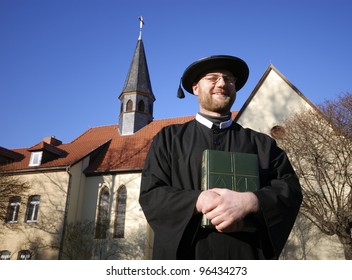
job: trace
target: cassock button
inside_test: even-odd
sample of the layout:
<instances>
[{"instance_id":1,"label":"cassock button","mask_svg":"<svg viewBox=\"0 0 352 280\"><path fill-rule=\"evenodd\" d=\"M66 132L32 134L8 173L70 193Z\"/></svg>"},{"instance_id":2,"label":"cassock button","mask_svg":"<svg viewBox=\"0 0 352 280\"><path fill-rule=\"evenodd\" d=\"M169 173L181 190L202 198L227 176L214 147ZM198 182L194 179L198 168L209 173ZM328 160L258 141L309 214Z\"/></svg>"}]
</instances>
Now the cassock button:
<instances>
[{"instance_id":1,"label":"cassock button","mask_svg":"<svg viewBox=\"0 0 352 280\"><path fill-rule=\"evenodd\" d=\"M214 139L214 143L213 141L214 145L220 145L220 143L219 139Z\"/></svg>"}]
</instances>

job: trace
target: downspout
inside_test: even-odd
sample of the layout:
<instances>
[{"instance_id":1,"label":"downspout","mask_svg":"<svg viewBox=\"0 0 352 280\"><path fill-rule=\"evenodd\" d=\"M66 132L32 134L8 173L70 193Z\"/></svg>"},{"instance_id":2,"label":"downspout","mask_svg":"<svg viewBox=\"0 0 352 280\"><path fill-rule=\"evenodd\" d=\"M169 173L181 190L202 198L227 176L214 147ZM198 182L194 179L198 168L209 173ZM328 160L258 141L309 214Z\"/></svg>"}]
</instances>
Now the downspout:
<instances>
[{"instance_id":1,"label":"downspout","mask_svg":"<svg viewBox=\"0 0 352 280\"><path fill-rule=\"evenodd\" d=\"M68 211L70 198L71 188L72 175L70 171L71 164L66 167L66 171L67 173L69 178L68 181L67 192L66 199L66 203L64 213L63 225L61 238L60 245L59 249L58 260L61 260L62 258L63 251L64 247L65 236L67 224Z\"/></svg>"}]
</instances>

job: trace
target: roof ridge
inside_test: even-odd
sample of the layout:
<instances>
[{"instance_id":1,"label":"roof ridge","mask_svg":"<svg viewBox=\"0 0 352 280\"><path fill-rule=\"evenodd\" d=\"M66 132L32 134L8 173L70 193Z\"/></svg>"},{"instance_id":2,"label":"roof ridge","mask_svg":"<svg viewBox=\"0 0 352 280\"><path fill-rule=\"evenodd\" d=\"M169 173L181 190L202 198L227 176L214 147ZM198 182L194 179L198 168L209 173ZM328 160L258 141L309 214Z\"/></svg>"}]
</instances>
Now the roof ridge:
<instances>
[{"instance_id":1,"label":"roof ridge","mask_svg":"<svg viewBox=\"0 0 352 280\"><path fill-rule=\"evenodd\" d=\"M189 116L184 116L174 117L159 119L155 119L152 121L163 121L177 119L181 119L195 117L195 115L187 115Z\"/></svg>"},{"instance_id":2,"label":"roof ridge","mask_svg":"<svg viewBox=\"0 0 352 280\"><path fill-rule=\"evenodd\" d=\"M92 127L91 127L86 130L81 134L77 137L75 138L71 141L65 144L68 145L66 144L71 144L77 141L81 138L82 138L91 131L99 128L105 128L111 126L111 127L116 126L116 127L119 125L115 124L111 124L113 125L103 125Z\"/></svg>"}]
</instances>

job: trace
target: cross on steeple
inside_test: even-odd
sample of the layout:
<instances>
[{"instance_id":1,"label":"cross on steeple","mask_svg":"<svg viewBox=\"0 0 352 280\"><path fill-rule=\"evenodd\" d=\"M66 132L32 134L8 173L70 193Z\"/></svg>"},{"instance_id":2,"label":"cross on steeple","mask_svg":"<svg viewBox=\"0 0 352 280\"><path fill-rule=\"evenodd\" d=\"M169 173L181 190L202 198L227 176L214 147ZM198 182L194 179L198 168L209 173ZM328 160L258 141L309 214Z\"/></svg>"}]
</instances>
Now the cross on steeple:
<instances>
[{"instance_id":1,"label":"cross on steeple","mask_svg":"<svg viewBox=\"0 0 352 280\"><path fill-rule=\"evenodd\" d=\"M141 40L142 38L142 30L144 23L144 21L143 16L141 16L139 17L140 25L140 29L139 38L137 39Z\"/></svg>"}]
</instances>

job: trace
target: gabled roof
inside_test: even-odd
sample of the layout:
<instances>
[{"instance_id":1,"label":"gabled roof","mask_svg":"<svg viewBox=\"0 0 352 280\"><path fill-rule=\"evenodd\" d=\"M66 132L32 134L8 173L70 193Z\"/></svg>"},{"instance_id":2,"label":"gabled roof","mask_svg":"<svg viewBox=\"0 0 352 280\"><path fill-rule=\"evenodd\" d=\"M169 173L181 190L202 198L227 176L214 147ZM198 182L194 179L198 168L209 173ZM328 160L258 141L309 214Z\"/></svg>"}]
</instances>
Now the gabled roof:
<instances>
[{"instance_id":1,"label":"gabled roof","mask_svg":"<svg viewBox=\"0 0 352 280\"><path fill-rule=\"evenodd\" d=\"M296 94L300 96L303 100L313 108L317 109L314 104L299 91L282 73L272 64L270 64L257 84L248 98L244 104L241 108L236 117L235 120L236 121L240 118L242 114L246 109L258 92L259 88L260 89L267 78L271 71L274 71L288 86L292 88L292 90L296 92Z\"/></svg>"},{"instance_id":2,"label":"gabled roof","mask_svg":"<svg viewBox=\"0 0 352 280\"><path fill-rule=\"evenodd\" d=\"M66 154L67 153L63 150L55 146L44 141L41 142L34 146L27 150L31 152L38 151L45 151L58 156L62 156Z\"/></svg>"}]
</instances>

